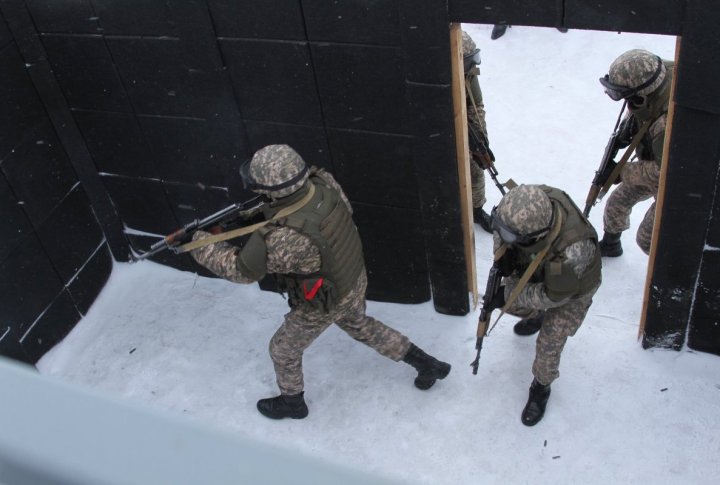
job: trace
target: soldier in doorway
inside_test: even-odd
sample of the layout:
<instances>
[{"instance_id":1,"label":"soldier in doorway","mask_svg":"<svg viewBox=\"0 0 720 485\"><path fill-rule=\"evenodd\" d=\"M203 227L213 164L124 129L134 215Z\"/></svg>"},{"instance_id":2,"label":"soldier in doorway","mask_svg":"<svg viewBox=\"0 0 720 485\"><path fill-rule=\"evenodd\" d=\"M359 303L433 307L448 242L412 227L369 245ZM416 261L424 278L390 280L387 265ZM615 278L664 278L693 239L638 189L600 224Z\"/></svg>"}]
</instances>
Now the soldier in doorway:
<instances>
[{"instance_id":1,"label":"soldier in doorway","mask_svg":"<svg viewBox=\"0 0 720 485\"><path fill-rule=\"evenodd\" d=\"M480 51L470 36L462 30L462 42L466 92L466 102L467 120L469 132L469 140L471 147L470 162L472 197L474 221L480 225L486 232L491 232L489 214L482 208L486 202L485 189L485 163L482 157L486 156L491 158L491 164L495 159L489 147L483 99L478 79L479 75ZM473 144L481 144L480 150L473 149ZM473 137L472 130L478 135L479 141Z\"/></svg>"},{"instance_id":2,"label":"soldier in doorway","mask_svg":"<svg viewBox=\"0 0 720 485\"><path fill-rule=\"evenodd\" d=\"M622 254L621 233L630 227L630 213L636 204L651 197L656 198L658 189L670 92L674 66L673 62L664 60L649 51L634 49L621 54L610 66L609 71L600 81L609 97L614 101L625 100L630 113L622 122L620 130L623 146L628 146L636 135L642 137L636 149L637 161L627 163L620 175L620 183L608 197L603 216L604 234L600 244L602 255L606 257L617 257ZM655 214L655 201L646 212L636 234L636 242L645 253L649 255ZM642 130L645 134L637 135Z\"/></svg>"},{"instance_id":3,"label":"soldier in doorway","mask_svg":"<svg viewBox=\"0 0 720 485\"><path fill-rule=\"evenodd\" d=\"M510 190L492 211L491 215L496 263L504 277L497 293L492 296L489 310L501 308L508 313L523 318L514 326L515 334L530 335L539 331L532 371L534 378L529 390L529 397L521 416L522 424L533 426L542 419L550 393L550 384L559 377L560 357L568 337L573 336L581 325L592 302L592 298L601 283L601 263L597 234L579 209L566 193L558 189L542 185L520 185Z\"/></svg>"},{"instance_id":4,"label":"soldier in doorway","mask_svg":"<svg viewBox=\"0 0 720 485\"><path fill-rule=\"evenodd\" d=\"M219 276L238 283L254 283L270 273L275 276L279 289L288 296L290 311L272 338L269 347L281 395L257 401L259 413L274 419L307 417L308 410L304 397L302 362L303 353L322 332L334 323L356 340L369 346L388 358L410 364L419 372L413 384L424 391L448 375L451 366L432 357L416 346L404 335L366 314L366 295L367 279L360 238L352 219L352 208L346 196L332 175L321 169L309 168L298 154L288 145L269 145L257 151L240 169L245 186L269 199L263 214L268 223L255 231L241 249L222 241L193 250L192 255L198 262ZM210 233L199 231L193 237L197 240L207 238Z\"/></svg>"}]
</instances>

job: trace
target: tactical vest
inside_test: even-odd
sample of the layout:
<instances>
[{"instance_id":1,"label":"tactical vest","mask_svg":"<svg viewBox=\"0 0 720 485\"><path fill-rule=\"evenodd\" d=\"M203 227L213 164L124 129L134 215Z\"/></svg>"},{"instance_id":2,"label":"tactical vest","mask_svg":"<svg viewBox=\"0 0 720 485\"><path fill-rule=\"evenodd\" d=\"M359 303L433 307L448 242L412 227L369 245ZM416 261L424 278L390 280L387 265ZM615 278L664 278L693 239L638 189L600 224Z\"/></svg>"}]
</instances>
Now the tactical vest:
<instances>
[{"instance_id":1,"label":"tactical vest","mask_svg":"<svg viewBox=\"0 0 720 485\"><path fill-rule=\"evenodd\" d=\"M277 227L289 227L309 238L319 250L321 258L321 269L315 274L275 274L280 291L287 293L291 307L308 306L326 312L331 311L339 301L354 288L364 268L364 262L361 241L348 209L339 192L332 188L319 176L311 176L310 181L315 187L315 193L308 203L297 211L264 227L265 233ZM269 209L274 213L296 201L291 195L287 202Z\"/></svg>"},{"instance_id":2,"label":"tactical vest","mask_svg":"<svg viewBox=\"0 0 720 485\"><path fill-rule=\"evenodd\" d=\"M635 127L636 133L639 128L645 119L651 119L651 123L655 123L659 118L668 112L669 103L670 89L674 72L674 62L670 61L664 61L667 73L665 79L659 88L649 96L647 108L641 113L632 113L636 120ZM636 148L635 153L640 160L653 160L660 164L661 158L658 148L661 150L662 144L664 140L664 134L660 136L654 136L650 134L650 130L648 130Z\"/></svg>"},{"instance_id":3,"label":"tactical vest","mask_svg":"<svg viewBox=\"0 0 720 485\"><path fill-rule=\"evenodd\" d=\"M530 281L536 283L543 282L545 286L548 297L554 301L558 301L568 297L584 295L600 284L601 278L601 254L597 247L598 239L596 231L584 217L577 206L564 191L549 186L541 185L541 187L551 200L555 209L563 212L564 220L558 236L553 242L543 262L534 273ZM563 252L570 245L590 238L596 245L596 250L592 261L587 267L579 279L573 269L564 263ZM521 246L515 246L509 252L510 258L514 259L514 269L521 272L528 266L537 250L529 251Z\"/></svg>"}]
</instances>

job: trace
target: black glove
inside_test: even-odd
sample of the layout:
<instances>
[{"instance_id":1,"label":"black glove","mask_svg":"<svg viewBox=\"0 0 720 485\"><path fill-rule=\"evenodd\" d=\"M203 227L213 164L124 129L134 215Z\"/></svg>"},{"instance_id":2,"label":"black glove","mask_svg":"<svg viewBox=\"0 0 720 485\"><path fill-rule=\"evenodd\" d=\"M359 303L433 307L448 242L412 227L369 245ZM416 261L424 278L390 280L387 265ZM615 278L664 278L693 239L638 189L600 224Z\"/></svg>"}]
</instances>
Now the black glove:
<instances>
[{"instance_id":1,"label":"black glove","mask_svg":"<svg viewBox=\"0 0 720 485\"><path fill-rule=\"evenodd\" d=\"M637 119L633 116L628 116L622 120L618 128L618 148L624 148L629 146L632 140L635 135L639 130L639 125Z\"/></svg>"},{"instance_id":2,"label":"black glove","mask_svg":"<svg viewBox=\"0 0 720 485\"><path fill-rule=\"evenodd\" d=\"M497 292L493 295L490 301L488 310L491 311L504 306L505 304L505 285L500 285Z\"/></svg>"}]
</instances>

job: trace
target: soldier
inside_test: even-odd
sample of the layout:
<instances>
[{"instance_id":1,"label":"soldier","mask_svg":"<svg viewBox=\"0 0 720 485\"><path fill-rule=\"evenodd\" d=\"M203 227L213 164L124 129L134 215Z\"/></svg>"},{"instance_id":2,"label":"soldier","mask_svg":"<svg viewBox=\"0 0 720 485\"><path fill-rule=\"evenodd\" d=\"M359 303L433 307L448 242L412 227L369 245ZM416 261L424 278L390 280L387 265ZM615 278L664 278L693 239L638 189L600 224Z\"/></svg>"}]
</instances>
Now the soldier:
<instances>
[{"instance_id":1,"label":"soldier","mask_svg":"<svg viewBox=\"0 0 720 485\"><path fill-rule=\"evenodd\" d=\"M480 52L470 35L462 30L462 42L465 78L467 118L469 133L469 139L471 148L470 159L472 198L474 221L480 225L486 232L491 232L489 214L482 208L486 202L485 185L484 163L477 151L473 149L473 144L477 144L470 130L474 130L481 137L482 149L494 162L494 157L489 148L483 99L478 79L479 74Z\"/></svg>"},{"instance_id":2,"label":"soldier","mask_svg":"<svg viewBox=\"0 0 720 485\"><path fill-rule=\"evenodd\" d=\"M622 54L611 64L609 71L600 81L609 97L614 101L625 100L629 109L629 114L622 122L620 133L626 147L646 123L648 127L636 149L637 161L627 163L620 175L621 181L608 198L603 215L604 234L600 244L602 256L617 257L622 254L621 233L630 227L630 214L634 205L657 195L662 157L669 99L674 63L645 50L633 49ZM655 201L646 212L636 235L636 242L645 253L649 254L655 214Z\"/></svg>"},{"instance_id":3,"label":"soldier","mask_svg":"<svg viewBox=\"0 0 720 485\"><path fill-rule=\"evenodd\" d=\"M501 307L508 313L523 318L514 327L516 334L531 335L539 330L532 372L534 376L529 392L529 397L521 416L524 425L533 426L542 419L550 393L550 384L558 378L561 353L568 337L574 335L582 323L592 302L592 298L601 283L601 260L596 232L569 196L561 190L543 185L520 185L510 190L492 211L491 216L496 261L504 277L502 286L492 298L490 310Z\"/></svg>"},{"instance_id":4,"label":"soldier","mask_svg":"<svg viewBox=\"0 0 720 485\"><path fill-rule=\"evenodd\" d=\"M263 215L270 222L254 232L241 250L222 241L196 249L191 253L197 261L219 276L238 283L254 283L270 273L275 276L279 289L288 296L290 311L270 342L269 349L281 395L257 401L259 413L273 419L290 418L301 419L307 416L308 410L304 397L302 362L303 351L327 328L334 322L352 337L395 361L403 360L419 372L413 384L424 391L448 375L451 366L432 357L410 342L406 336L365 314L367 279L360 238L351 217L352 211L349 201L332 175L322 169L308 168L302 158L288 145L270 145L259 150L240 168L245 187L269 198ZM209 238L209 233L197 231L193 239Z\"/></svg>"}]
</instances>

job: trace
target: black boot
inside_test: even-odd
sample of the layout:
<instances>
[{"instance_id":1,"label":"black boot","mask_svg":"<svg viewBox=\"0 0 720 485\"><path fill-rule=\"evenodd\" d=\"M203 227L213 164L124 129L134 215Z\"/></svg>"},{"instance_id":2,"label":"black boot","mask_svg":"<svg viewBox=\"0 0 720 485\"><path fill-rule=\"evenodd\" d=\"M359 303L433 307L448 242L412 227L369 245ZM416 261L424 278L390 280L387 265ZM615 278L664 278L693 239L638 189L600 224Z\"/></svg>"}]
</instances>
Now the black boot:
<instances>
[{"instance_id":1,"label":"black boot","mask_svg":"<svg viewBox=\"0 0 720 485\"><path fill-rule=\"evenodd\" d=\"M416 387L422 390L426 390L433 386L436 380L445 378L449 373L451 369L451 365L447 363L440 361L433 357L427 354L412 343L410 348L402 360L412 366L418 371L418 375L415 379L414 383Z\"/></svg>"},{"instance_id":2,"label":"black boot","mask_svg":"<svg viewBox=\"0 0 720 485\"><path fill-rule=\"evenodd\" d=\"M536 424L543 418L547 403L551 392L550 385L546 385L540 384L535 378L530 386L528 402L522 412L521 419L523 424L527 426L533 426Z\"/></svg>"},{"instance_id":3,"label":"black boot","mask_svg":"<svg viewBox=\"0 0 720 485\"><path fill-rule=\"evenodd\" d=\"M288 417L295 419L304 419L308 414L308 409L304 399L304 392L293 395L280 395L273 398L262 399L257 402L257 408L260 413L269 418L274 419L280 419Z\"/></svg>"},{"instance_id":4,"label":"black boot","mask_svg":"<svg viewBox=\"0 0 720 485\"><path fill-rule=\"evenodd\" d=\"M603 238L600 240L599 245L602 257L618 257L623 254L623 251L621 243L621 233L614 233L604 232Z\"/></svg>"},{"instance_id":5,"label":"black boot","mask_svg":"<svg viewBox=\"0 0 720 485\"><path fill-rule=\"evenodd\" d=\"M492 233L491 222L491 217L482 207L478 207L473 209L474 222L480 225L482 229L489 233Z\"/></svg>"},{"instance_id":6,"label":"black boot","mask_svg":"<svg viewBox=\"0 0 720 485\"><path fill-rule=\"evenodd\" d=\"M523 336L528 336L537 333L540 329L545 317L545 313L544 312L535 317L522 319L514 325L513 329L515 334Z\"/></svg>"},{"instance_id":7,"label":"black boot","mask_svg":"<svg viewBox=\"0 0 720 485\"><path fill-rule=\"evenodd\" d=\"M508 27L507 25L503 24L495 24L492 31L491 35L491 39L494 40L504 35Z\"/></svg>"}]
</instances>

